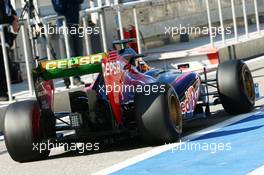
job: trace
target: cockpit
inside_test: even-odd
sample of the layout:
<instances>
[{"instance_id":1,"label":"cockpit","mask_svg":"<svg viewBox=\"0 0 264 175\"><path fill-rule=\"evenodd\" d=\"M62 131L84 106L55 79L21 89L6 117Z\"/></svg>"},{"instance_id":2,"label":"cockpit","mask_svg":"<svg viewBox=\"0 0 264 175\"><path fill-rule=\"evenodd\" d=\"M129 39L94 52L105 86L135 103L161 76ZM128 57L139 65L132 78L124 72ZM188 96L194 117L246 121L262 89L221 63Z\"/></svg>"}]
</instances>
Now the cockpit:
<instances>
[{"instance_id":1,"label":"cockpit","mask_svg":"<svg viewBox=\"0 0 264 175\"><path fill-rule=\"evenodd\" d=\"M146 62L145 62L143 58L147 55L141 54L139 54L133 49L129 46L129 43L135 42L134 39L124 39L126 40L122 40L114 41L113 44L113 48L118 51L119 55L120 55L126 59L132 66L136 67L137 70L143 73L147 72L150 69Z\"/></svg>"}]
</instances>

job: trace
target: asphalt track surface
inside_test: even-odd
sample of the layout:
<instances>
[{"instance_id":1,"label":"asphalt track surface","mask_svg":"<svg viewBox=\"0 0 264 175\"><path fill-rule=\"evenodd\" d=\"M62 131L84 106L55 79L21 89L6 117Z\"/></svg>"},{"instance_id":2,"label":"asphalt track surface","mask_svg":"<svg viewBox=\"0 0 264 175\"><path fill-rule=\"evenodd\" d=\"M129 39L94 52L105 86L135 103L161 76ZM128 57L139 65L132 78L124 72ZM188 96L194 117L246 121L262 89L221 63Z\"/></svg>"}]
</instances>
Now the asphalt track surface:
<instances>
[{"instance_id":1,"label":"asphalt track surface","mask_svg":"<svg viewBox=\"0 0 264 175\"><path fill-rule=\"evenodd\" d=\"M38 174L42 175L47 174L51 175L56 174L89 174L96 173L100 174L104 173L129 174L219 174L246 174L264 165L264 158L262 150L264 143L263 131L264 115L264 99L257 100L255 112L240 116L231 116L224 112L220 104L212 108L213 113L211 117L194 121L185 125L184 130L183 142L190 140L189 142L205 143L231 143L231 150L220 151L212 154L212 150L208 151L196 151L190 150L184 151L174 150L173 153L171 149L177 147L180 143L176 143L163 150L167 146L157 147L152 147L142 144L139 140L133 139L124 140L118 143L105 145L100 147L100 151L90 152L86 152L82 154L75 152L66 152L62 149L53 149L49 160L21 164L14 162L10 157L7 152L4 141L2 136L0 136L0 174L18 175L19 174ZM264 95L264 57L259 57L247 62L253 74L255 82L259 83L260 89L260 94ZM209 76L215 76L213 72ZM141 158L142 162L138 162Z\"/></svg>"}]
</instances>

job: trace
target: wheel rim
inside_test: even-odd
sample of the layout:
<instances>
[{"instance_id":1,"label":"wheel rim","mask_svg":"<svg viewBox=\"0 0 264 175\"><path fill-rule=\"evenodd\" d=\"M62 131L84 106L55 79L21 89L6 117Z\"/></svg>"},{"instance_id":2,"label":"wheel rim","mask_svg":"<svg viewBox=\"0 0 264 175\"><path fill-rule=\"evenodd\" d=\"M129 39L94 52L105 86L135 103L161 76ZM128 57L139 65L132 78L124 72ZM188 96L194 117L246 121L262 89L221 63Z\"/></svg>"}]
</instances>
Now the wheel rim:
<instances>
[{"instance_id":1,"label":"wheel rim","mask_svg":"<svg viewBox=\"0 0 264 175\"><path fill-rule=\"evenodd\" d=\"M253 102L254 104L255 99L255 95L254 84L252 76L250 71L246 65L245 64L242 68L242 75L241 79L242 83L241 82L242 88L244 91L246 95L252 104Z\"/></svg>"},{"instance_id":2,"label":"wheel rim","mask_svg":"<svg viewBox=\"0 0 264 175\"><path fill-rule=\"evenodd\" d=\"M177 132L177 133L181 134L182 132L182 120L181 115L182 117L179 106L177 102L177 99L173 94L170 99L169 105L170 111L170 118L172 122L174 125L175 129Z\"/></svg>"}]
</instances>

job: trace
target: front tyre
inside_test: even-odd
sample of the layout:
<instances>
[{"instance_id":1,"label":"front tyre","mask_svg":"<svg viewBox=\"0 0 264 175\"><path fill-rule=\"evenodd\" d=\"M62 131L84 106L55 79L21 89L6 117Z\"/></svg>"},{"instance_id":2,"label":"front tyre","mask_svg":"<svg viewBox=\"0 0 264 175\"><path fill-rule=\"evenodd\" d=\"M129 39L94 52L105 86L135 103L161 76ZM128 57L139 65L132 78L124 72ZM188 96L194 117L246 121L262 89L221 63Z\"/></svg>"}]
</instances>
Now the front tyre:
<instances>
[{"instance_id":1,"label":"front tyre","mask_svg":"<svg viewBox=\"0 0 264 175\"><path fill-rule=\"evenodd\" d=\"M139 134L142 140L147 143L152 144L157 144L168 143L177 141L180 137L182 132L182 116L180 108L180 103L177 95L174 89L169 85L161 85L165 87L165 92L151 93L147 95L143 93L137 93L135 96L135 107L136 115L138 123Z\"/></svg>"},{"instance_id":2,"label":"front tyre","mask_svg":"<svg viewBox=\"0 0 264 175\"><path fill-rule=\"evenodd\" d=\"M248 67L245 63L240 60L232 60L223 63L219 65L217 73L217 84L220 100L226 112L230 113L231 114L238 114L250 112L253 108L255 104L255 95L254 84L252 76L250 71Z\"/></svg>"},{"instance_id":3,"label":"front tyre","mask_svg":"<svg viewBox=\"0 0 264 175\"><path fill-rule=\"evenodd\" d=\"M41 151L36 149L35 145L41 142L43 138L46 133L44 133L44 125L41 121L41 114L40 109L36 101L24 101L22 102L17 102L9 106L6 112L4 122L4 134L6 147L8 152L13 160L19 162L25 162L38 160L47 158L50 152L49 150Z\"/></svg>"}]
</instances>

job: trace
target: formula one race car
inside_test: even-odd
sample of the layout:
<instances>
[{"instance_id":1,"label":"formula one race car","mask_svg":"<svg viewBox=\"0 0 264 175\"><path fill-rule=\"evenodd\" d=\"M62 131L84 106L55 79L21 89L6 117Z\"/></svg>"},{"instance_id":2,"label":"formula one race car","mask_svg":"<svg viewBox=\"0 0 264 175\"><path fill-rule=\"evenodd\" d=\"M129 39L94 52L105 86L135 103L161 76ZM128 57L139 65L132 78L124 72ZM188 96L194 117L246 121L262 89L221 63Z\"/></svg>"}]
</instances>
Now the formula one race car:
<instances>
[{"instance_id":1,"label":"formula one race car","mask_svg":"<svg viewBox=\"0 0 264 175\"><path fill-rule=\"evenodd\" d=\"M40 152L32 147L38 143L74 141L72 142L103 140L108 138L131 137L139 137L148 144L159 144L177 141L181 135L184 122L210 113L209 106L213 105L222 104L226 112L233 114L247 113L253 109L255 102L255 95L253 79L250 70L244 62L236 60L228 61L219 65L215 79L208 79L205 71L204 77L194 72L183 73L179 70L140 69L139 60L144 55L138 55L133 49L126 47L129 40L115 42L114 44L123 46L118 49L110 52L61 60L39 61L38 65L33 72L37 101L24 101L11 104L6 111L4 122L4 136L7 149L13 160L20 162L32 161L47 158L50 150ZM82 91L70 92L69 97L72 112L54 112L53 105L54 88L52 79L67 77L98 73L96 81ZM69 115L69 122L62 121L66 125L56 125L56 120L60 120ZM74 132L68 135L57 134L69 130ZM215 88L216 92L209 92L208 88Z\"/></svg>"}]
</instances>

